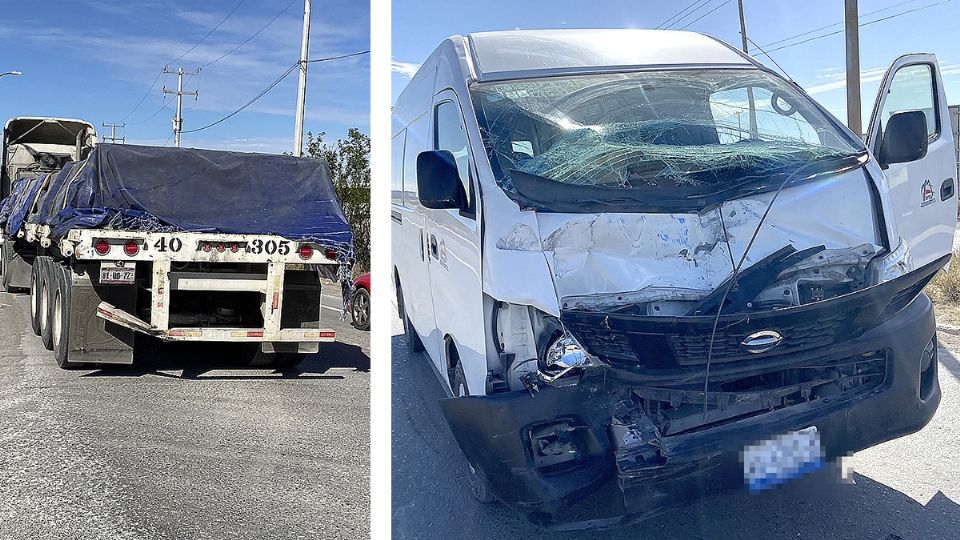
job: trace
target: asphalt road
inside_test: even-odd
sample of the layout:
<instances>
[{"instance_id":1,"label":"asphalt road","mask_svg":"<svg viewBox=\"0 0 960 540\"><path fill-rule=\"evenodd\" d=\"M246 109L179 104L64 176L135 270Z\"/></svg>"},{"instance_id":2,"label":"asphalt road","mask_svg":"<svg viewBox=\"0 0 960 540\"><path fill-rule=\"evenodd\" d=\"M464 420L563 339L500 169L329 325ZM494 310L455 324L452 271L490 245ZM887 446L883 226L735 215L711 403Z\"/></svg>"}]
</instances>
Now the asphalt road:
<instances>
[{"instance_id":1,"label":"asphalt road","mask_svg":"<svg viewBox=\"0 0 960 540\"><path fill-rule=\"evenodd\" d=\"M283 371L237 368L229 346L150 346L138 351L134 366L62 371L29 328L28 296L0 293L0 539L74 539L353 538L369 536L369 341L366 333L353 329L329 308L322 311L325 325L338 330L338 343L326 344L297 368ZM323 303L333 308L339 300L328 297Z\"/></svg>"},{"instance_id":2,"label":"asphalt road","mask_svg":"<svg viewBox=\"0 0 960 540\"><path fill-rule=\"evenodd\" d=\"M483 505L473 500L466 483L466 465L436 402L446 396L425 355L406 353L399 317L393 316L392 402L393 470L393 538L421 538L689 538L920 539L960 537L960 364L960 336L941 333L940 378L944 398L935 417L922 431L857 453L850 461L848 482L840 482L838 469L828 469L756 496L743 490L716 495L676 509L629 528L587 533L542 532L518 514L497 503Z\"/></svg>"}]
</instances>

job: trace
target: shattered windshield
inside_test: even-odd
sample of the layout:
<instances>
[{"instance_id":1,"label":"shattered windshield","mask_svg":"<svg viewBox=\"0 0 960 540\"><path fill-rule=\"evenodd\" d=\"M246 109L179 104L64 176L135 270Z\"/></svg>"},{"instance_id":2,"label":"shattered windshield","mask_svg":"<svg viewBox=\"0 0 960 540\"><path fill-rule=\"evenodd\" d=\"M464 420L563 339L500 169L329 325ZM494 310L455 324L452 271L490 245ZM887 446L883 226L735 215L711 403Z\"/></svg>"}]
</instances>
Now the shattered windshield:
<instances>
[{"instance_id":1,"label":"shattered windshield","mask_svg":"<svg viewBox=\"0 0 960 540\"><path fill-rule=\"evenodd\" d=\"M560 77L476 85L472 90L482 114L481 129L501 185L510 193L523 192L518 177L535 177L540 188L562 183L561 192L570 193L569 186L612 188L609 195L615 198L634 190L698 198L796 169L811 161L829 162L863 153L863 147L838 129L810 100L781 79L758 69L700 69Z\"/></svg>"}]
</instances>

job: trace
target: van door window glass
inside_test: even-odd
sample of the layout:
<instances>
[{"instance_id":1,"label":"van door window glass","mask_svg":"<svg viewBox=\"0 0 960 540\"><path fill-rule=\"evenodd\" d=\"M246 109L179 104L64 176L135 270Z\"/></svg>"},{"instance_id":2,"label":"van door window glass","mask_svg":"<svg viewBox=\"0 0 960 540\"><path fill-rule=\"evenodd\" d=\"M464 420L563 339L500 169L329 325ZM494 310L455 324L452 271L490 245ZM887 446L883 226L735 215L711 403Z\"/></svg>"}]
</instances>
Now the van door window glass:
<instances>
[{"instance_id":1,"label":"van door window glass","mask_svg":"<svg viewBox=\"0 0 960 540\"><path fill-rule=\"evenodd\" d=\"M463 184L467 199L466 209L473 209L468 141L459 110L455 103L451 101L444 101L435 107L435 150L449 150L455 158L460 178Z\"/></svg>"},{"instance_id":2,"label":"van door window glass","mask_svg":"<svg viewBox=\"0 0 960 540\"><path fill-rule=\"evenodd\" d=\"M519 195L511 181L515 170L537 178L536 185L564 184L562 191L574 201L586 197L593 201L623 201L623 190L636 190L633 199L687 201L778 182L790 172L814 160L823 171L864 154L862 143L847 134L807 97L781 78L759 69L700 69L557 77L477 84L470 88L481 111L481 135L493 162L498 181L508 194ZM570 188L612 188L610 192L572 193ZM547 200L566 195L551 192ZM536 203L539 208L551 208L549 203ZM755 122L751 125L751 96Z\"/></svg>"},{"instance_id":3,"label":"van door window glass","mask_svg":"<svg viewBox=\"0 0 960 540\"><path fill-rule=\"evenodd\" d=\"M403 188L405 204L419 204L417 181L417 157L419 153L430 149L429 144L429 114L425 113L412 122L407 126L403 165Z\"/></svg>"},{"instance_id":4,"label":"van door window glass","mask_svg":"<svg viewBox=\"0 0 960 540\"><path fill-rule=\"evenodd\" d=\"M927 125L928 136L933 140L939 133L939 124L935 107L933 72L929 64L916 64L902 67L895 73L889 87L880 116L881 135L891 115L899 112L920 110L925 114Z\"/></svg>"},{"instance_id":5,"label":"van door window glass","mask_svg":"<svg viewBox=\"0 0 960 540\"><path fill-rule=\"evenodd\" d=\"M404 147L406 131L404 129L394 137L392 141L391 150L392 168L391 166L391 199L393 204L401 205L404 204L403 197L403 175Z\"/></svg>"}]
</instances>

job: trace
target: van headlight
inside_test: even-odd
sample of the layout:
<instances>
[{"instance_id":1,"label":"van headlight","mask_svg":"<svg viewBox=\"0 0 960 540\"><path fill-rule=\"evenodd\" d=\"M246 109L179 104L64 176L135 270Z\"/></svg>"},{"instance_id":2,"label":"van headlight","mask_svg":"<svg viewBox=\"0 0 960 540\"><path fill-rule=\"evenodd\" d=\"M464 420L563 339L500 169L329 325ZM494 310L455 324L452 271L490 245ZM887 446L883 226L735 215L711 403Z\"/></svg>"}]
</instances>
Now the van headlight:
<instances>
[{"instance_id":1,"label":"van headlight","mask_svg":"<svg viewBox=\"0 0 960 540\"><path fill-rule=\"evenodd\" d=\"M552 382L569 374L574 371L594 365L585 349L578 343L574 337L568 334L563 334L555 338L545 350L541 372L541 378L546 382Z\"/></svg>"},{"instance_id":2,"label":"van headlight","mask_svg":"<svg viewBox=\"0 0 960 540\"><path fill-rule=\"evenodd\" d=\"M906 243L901 237L897 248L884 256L873 259L870 263L870 275L872 284L878 284L886 282L906 274L909 267L910 254Z\"/></svg>"}]
</instances>

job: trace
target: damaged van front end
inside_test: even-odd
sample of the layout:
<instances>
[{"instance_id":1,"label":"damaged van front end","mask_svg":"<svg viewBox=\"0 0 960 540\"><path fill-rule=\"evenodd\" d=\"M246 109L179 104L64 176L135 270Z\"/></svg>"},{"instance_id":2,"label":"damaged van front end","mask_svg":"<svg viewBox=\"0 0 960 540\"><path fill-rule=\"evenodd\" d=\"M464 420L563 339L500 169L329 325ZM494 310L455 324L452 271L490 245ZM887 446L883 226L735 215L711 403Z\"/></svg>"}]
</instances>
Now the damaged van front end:
<instances>
[{"instance_id":1,"label":"damaged van front end","mask_svg":"<svg viewBox=\"0 0 960 540\"><path fill-rule=\"evenodd\" d=\"M470 84L470 102L495 185L481 175L483 228L483 309L487 347L485 393L445 399L441 408L470 465L473 482L540 525L561 529L619 526L726 487L765 489L857 451L922 428L939 405L936 328L932 306L922 289L949 260L956 206L951 176L948 192L917 183L917 202L896 191L907 174L895 164L927 158L949 141L946 130L901 159L884 146L881 126L866 146L797 87L756 64L715 67L671 65L615 73L519 76ZM883 121L923 129L924 115L898 111ZM939 211L917 235L905 216ZM472 54L481 56L484 44L477 39Z\"/></svg>"}]
</instances>

